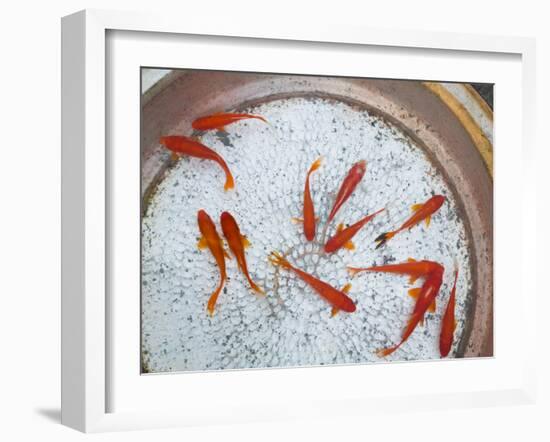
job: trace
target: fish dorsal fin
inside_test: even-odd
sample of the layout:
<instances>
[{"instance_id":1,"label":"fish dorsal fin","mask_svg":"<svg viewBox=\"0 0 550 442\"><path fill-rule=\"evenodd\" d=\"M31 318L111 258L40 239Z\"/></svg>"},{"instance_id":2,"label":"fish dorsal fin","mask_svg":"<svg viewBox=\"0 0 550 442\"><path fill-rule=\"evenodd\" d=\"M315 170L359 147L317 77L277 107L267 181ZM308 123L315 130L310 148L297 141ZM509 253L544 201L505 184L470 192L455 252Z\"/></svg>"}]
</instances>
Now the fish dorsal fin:
<instances>
[{"instance_id":1,"label":"fish dorsal fin","mask_svg":"<svg viewBox=\"0 0 550 442\"><path fill-rule=\"evenodd\" d=\"M302 223L304 222L303 218L299 217L292 217L291 220L293 223Z\"/></svg>"},{"instance_id":2,"label":"fish dorsal fin","mask_svg":"<svg viewBox=\"0 0 550 442\"><path fill-rule=\"evenodd\" d=\"M415 299L417 299L421 291L421 288L412 288L408 290L408 295Z\"/></svg>"},{"instance_id":3,"label":"fish dorsal fin","mask_svg":"<svg viewBox=\"0 0 550 442\"><path fill-rule=\"evenodd\" d=\"M424 326L424 316L422 316L419 322L421 326Z\"/></svg>"},{"instance_id":4,"label":"fish dorsal fin","mask_svg":"<svg viewBox=\"0 0 550 442\"><path fill-rule=\"evenodd\" d=\"M220 126L222 127L218 127L217 130L218 132L227 133L227 131L225 127L226 126Z\"/></svg>"},{"instance_id":5,"label":"fish dorsal fin","mask_svg":"<svg viewBox=\"0 0 550 442\"><path fill-rule=\"evenodd\" d=\"M419 209L423 207L423 204L421 203L417 204L415 204L411 206L412 211L415 212L419 210Z\"/></svg>"},{"instance_id":6,"label":"fish dorsal fin","mask_svg":"<svg viewBox=\"0 0 550 442\"><path fill-rule=\"evenodd\" d=\"M245 235L241 235L241 242L244 248L247 248L251 246L251 244L247 237Z\"/></svg>"},{"instance_id":7,"label":"fish dorsal fin","mask_svg":"<svg viewBox=\"0 0 550 442\"><path fill-rule=\"evenodd\" d=\"M351 283L347 283L341 288L342 292L347 293L349 293L350 289L351 289L352 285Z\"/></svg>"},{"instance_id":8,"label":"fish dorsal fin","mask_svg":"<svg viewBox=\"0 0 550 442\"><path fill-rule=\"evenodd\" d=\"M339 311L340 310L335 307L333 307L331 311L331 318L335 316L336 316Z\"/></svg>"},{"instance_id":9,"label":"fish dorsal fin","mask_svg":"<svg viewBox=\"0 0 550 442\"><path fill-rule=\"evenodd\" d=\"M180 157L176 152L171 152L171 160L174 161L178 161Z\"/></svg>"},{"instance_id":10,"label":"fish dorsal fin","mask_svg":"<svg viewBox=\"0 0 550 442\"><path fill-rule=\"evenodd\" d=\"M413 263L411 262L416 262L416 260L414 258L410 257L407 259L407 262Z\"/></svg>"},{"instance_id":11,"label":"fish dorsal fin","mask_svg":"<svg viewBox=\"0 0 550 442\"><path fill-rule=\"evenodd\" d=\"M455 331L457 327L458 323L456 320L455 318L453 326L453 331Z\"/></svg>"},{"instance_id":12,"label":"fish dorsal fin","mask_svg":"<svg viewBox=\"0 0 550 442\"><path fill-rule=\"evenodd\" d=\"M415 276L410 276L409 280L409 284L414 284L417 280L420 277L417 275L413 275Z\"/></svg>"},{"instance_id":13,"label":"fish dorsal fin","mask_svg":"<svg viewBox=\"0 0 550 442\"><path fill-rule=\"evenodd\" d=\"M350 250L355 250L355 244L350 240L343 245L343 246L345 249Z\"/></svg>"},{"instance_id":14,"label":"fish dorsal fin","mask_svg":"<svg viewBox=\"0 0 550 442\"><path fill-rule=\"evenodd\" d=\"M436 303L435 298L432 303L430 305L428 309L428 311L432 313L436 311Z\"/></svg>"},{"instance_id":15,"label":"fish dorsal fin","mask_svg":"<svg viewBox=\"0 0 550 442\"><path fill-rule=\"evenodd\" d=\"M199 250L202 250L208 247L208 245L207 241L205 237L201 237L197 243L197 246Z\"/></svg>"},{"instance_id":16,"label":"fish dorsal fin","mask_svg":"<svg viewBox=\"0 0 550 442\"><path fill-rule=\"evenodd\" d=\"M343 223L339 223L336 230L338 234L344 230L344 225Z\"/></svg>"},{"instance_id":17,"label":"fish dorsal fin","mask_svg":"<svg viewBox=\"0 0 550 442\"><path fill-rule=\"evenodd\" d=\"M429 227L431 219L431 218L430 214L429 216L427 216L426 220L425 218L426 227Z\"/></svg>"}]
</instances>

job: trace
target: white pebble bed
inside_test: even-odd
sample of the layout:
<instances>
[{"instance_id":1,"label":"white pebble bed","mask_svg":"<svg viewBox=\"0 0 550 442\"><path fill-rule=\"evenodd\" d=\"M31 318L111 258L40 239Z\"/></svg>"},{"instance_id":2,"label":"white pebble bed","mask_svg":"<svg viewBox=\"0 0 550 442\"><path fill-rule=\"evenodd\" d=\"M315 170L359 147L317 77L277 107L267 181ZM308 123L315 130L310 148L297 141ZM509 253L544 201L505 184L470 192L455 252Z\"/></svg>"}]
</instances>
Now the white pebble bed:
<instances>
[{"instance_id":1,"label":"white pebble bed","mask_svg":"<svg viewBox=\"0 0 550 442\"><path fill-rule=\"evenodd\" d=\"M451 358L465 327L468 300L472 287L467 235L449 187L422 150L394 126L364 110L340 102L319 98L290 98L266 103L247 110L267 117L272 126L253 119L227 126L227 134L208 132L200 140L221 154L234 174L236 189L223 192L225 177L219 166L211 161L183 158L168 170L151 199L142 223L142 359L145 372L233 369L439 359L439 333L452 282L455 261L459 266L456 314L458 323ZM374 352L397 343L415 302L406 293L411 286L407 278L388 274L364 273L350 280L346 265L365 266L404 262L409 257L439 261L445 268L444 282L439 293L436 312L427 314L424 326L418 327L402 348L382 360ZM228 281L218 300L213 318L206 313L206 303L219 281L219 271L209 250L198 250L197 210L205 209L217 224L220 235L219 216L224 209L232 213L252 244L245 253L252 278L267 291L264 300L254 295L233 259L227 261ZM360 159L367 160L367 172L354 193L338 213L328 232L332 234L339 222L352 223L381 208L387 208L355 236L356 251L343 250L331 255L322 255L320 237L335 194L351 166ZM356 313L340 313L332 318L330 305L293 274L273 267L266 258L274 250L284 252L293 264L338 288L351 281L350 297L357 303ZM432 194L443 194L449 199L433 217L428 229L424 223L394 237L382 249L375 250L374 240L380 233L398 228L411 214L410 205L426 201ZM323 166L311 175L311 186L316 212L320 219L315 242L306 242L301 225L292 223L291 217L301 216L305 175L313 160L323 155Z\"/></svg>"}]
</instances>

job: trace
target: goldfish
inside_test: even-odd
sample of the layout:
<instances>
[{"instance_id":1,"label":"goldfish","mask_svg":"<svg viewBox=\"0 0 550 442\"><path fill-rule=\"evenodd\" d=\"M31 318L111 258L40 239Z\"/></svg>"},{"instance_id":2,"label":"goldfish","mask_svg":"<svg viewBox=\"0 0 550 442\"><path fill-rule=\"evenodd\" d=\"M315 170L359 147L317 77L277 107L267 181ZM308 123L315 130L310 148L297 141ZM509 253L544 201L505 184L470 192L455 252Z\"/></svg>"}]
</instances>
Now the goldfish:
<instances>
[{"instance_id":1,"label":"goldfish","mask_svg":"<svg viewBox=\"0 0 550 442\"><path fill-rule=\"evenodd\" d=\"M180 154L187 155L193 157L215 161L219 164L225 173L226 177L226 181L224 186L224 190L228 190L234 188L234 179L225 161L221 156L211 149L197 141L184 136L164 136L160 138L160 143L172 152L172 158L177 159Z\"/></svg>"},{"instance_id":2,"label":"goldfish","mask_svg":"<svg viewBox=\"0 0 550 442\"><path fill-rule=\"evenodd\" d=\"M214 223L210 217L203 209L198 211L197 217L199 229L202 235L197 245L200 250L208 248L214 257L219 268L220 272L220 281L218 286L209 298L207 306L208 313L212 316L214 313L214 309L219 295L225 283L227 277L226 272L225 257L230 258L224 248L222 240L217 231Z\"/></svg>"},{"instance_id":3,"label":"goldfish","mask_svg":"<svg viewBox=\"0 0 550 442\"><path fill-rule=\"evenodd\" d=\"M424 260L418 261L409 257L406 263L393 264L362 268L348 266L347 268L352 277L361 272L382 272L391 273L409 276L409 283L413 284L416 280L429 274L440 266L439 264L433 261Z\"/></svg>"},{"instance_id":4,"label":"goldfish","mask_svg":"<svg viewBox=\"0 0 550 442\"><path fill-rule=\"evenodd\" d=\"M343 224L341 224L337 227L337 233L327 241L324 247L324 251L327 253L332 253L338 250L342 247L352 250L356 247L351 240L359 230L378 214L385 209L381 209L374 213L363 218L345 229Z\"/></svg>"},{"instance_id":5,"label":"goldfish","mask_svg":"<svg viewBox=\"0 0 550 442\"><path fill-rule=\"evenodd\" d=\"M312 163L306 177L304 191L303 214L303 218L292 218L296 221L303 222L304 234L307 240L310 241L314 240L316 229L316 220L313 201L311 196L310 187L310 175L321 166L322 159L321 157Z\"/></svg>"},{"instance_id":6,"label":"goldfish","mask_svg":"<svg viewBox=\"0 0 550 442\"><path fill-rule=\"evenodd\" d=\"M250 246L250 243L246 237L241 234L239 227L234 217L228 212L224 211L221 215L220 222L224 236L230 249L235 257L238 265L242 272L244 274L248 281L252 290L260 294L264 294L264 290L254 283L249 274L245 257L245 247Z\"/></svg>"},{"instance_id":7,"label":"goldfish","mask_svg":"<svg viewBox=\"0 0 550 442\"><path fill-rule=\"evenodd\" d=\"M243 113L218 113L198 118L192 122L192 126L194 129L204 131L212 129L216 129L221 131L225 131L225 126L232 124L245 119L257 119L267 123L267 120L262 116Z\"/></svg>"},{"instance_id":8,"label":"goldfish","mask_svg":"<svg viewBox=\"0 0 550 442\"><path fill-rule=\"evenodd\" d=\"M351 195L363 177L366 171L366 160L361 160L354 164L349 171L342 183L335 200L327 221L327 224L331 222L338 211Z\"/></svg>"},{"instance_id":9,"label":"goldfish","mask_svg":"<svg viewBox=\"0 0 550 442\"><path fill-rule=\"evenodd\" d=\"M442 205L445 201L445 197L441 195L435 195L423 203L417 204L410 206L414 213L401 227L394 231L383 233L376 238L374 242L377 242L377 249L381 247L390 239L398 233L406 229L410 229L423 220L426 222L426 226L429 226L431 217Z\"/></svg>"},{"instance_id":10,"label":"goldfish","mask_svg":"<svg viewBox=\"0 0 550 442\"><path fill-rule=\"evenodd\" d=\"M356 305L346 293L349 289L350 285L348 285L341 290L336 289L329 284L292 265L283 255L277 252L272 252L268 259L272 264L293 272L301 279L305 282L333 307L332 312L333 317L340 310L350 313L354 312L356 309Z\"/></svg>"},{"instance_id":11,"label":"goldfish","mask_svg":"<svg viewBox=\"0 0 550 442\"><path fill-rule=\"evenodd\" d=\"M428 310L435 311L435 300L439 292L442 283L444 270L443 266L438 265L427 277L422 287L409 290L409 294L416 299L416 304L409 320L402 334L401 341L394 346L380 350L376 353L380 357L385 357L396 351L410 336L414 331L417 325L423 322L424 316Z\"/></svg>"},{"instance_id":12,"label":"goldfish","mask_svg":"<svg viewBox=\"0 0 550 442\"><path fill-rule=\"evenodd\" d=\"M455 275L453 287L452 287L449 299L442 321L442 325L440 335L440 353L441 357L446 357L449 353L452 346L454 331L456 327L455 312L455 302L456 286L458 275L458 269L455 269Z\"/></svg>"}]
</instances>

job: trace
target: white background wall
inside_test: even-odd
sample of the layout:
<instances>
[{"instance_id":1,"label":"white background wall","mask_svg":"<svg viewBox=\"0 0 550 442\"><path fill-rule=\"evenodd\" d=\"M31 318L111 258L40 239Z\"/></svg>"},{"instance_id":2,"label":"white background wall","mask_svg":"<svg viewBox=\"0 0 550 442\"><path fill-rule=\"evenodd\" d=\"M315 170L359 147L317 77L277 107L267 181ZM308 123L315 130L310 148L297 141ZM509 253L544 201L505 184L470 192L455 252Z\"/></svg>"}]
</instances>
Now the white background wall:
<instances>
[{"instance_id":1,"label":"white background wall","mask_svg":"<svg viewBox=\"0 0 550 442\"><path fill-rule=\"evenodd\" d=\"M548 109L550 68L550 15L543 5L547 2L526 0L515 2L464 0L449 2L431 0L374 2L338 0L323 5L320 1L303 2L280 0L266 2L239 0L182 2L130 0L62 0L46 2L22 0L3 4L0 14L1 51L0 106L2 134L0 168L1 198L0 223L0 439L6 441L31 440L74 441L90 437L94 440L109 441L176 440L180 441L219 440L323 440L429 440L452 441L466 438L498 440L550 440L550 376L547 283L540 279L541 303L539 307L540 357L539 404L532 406L372 416L360 420L338 420L125 433L86 436L59 426L60 307L60 17L85 7L136 10L156 8L180 14L183 24L199 14L222 15L230 20L232 15L245 15L251 20L270 20L284 24L288 16L300 21L332 22L379 27L536 36L538 40L538 97L539 149L549 149L546 133L550 114ZM542 198L548 200L549 183L548 174L549 154L540 155L537 162ZM542 276L543 258L548 262L548 229L540 221L536 240L539 244L538 265ZM539 219L548 226L549 213L547 204L539 212ZM521 208L510 201L510 217ZM533 274L537 260L533 256Z\"/></svg>"}]
</instances>

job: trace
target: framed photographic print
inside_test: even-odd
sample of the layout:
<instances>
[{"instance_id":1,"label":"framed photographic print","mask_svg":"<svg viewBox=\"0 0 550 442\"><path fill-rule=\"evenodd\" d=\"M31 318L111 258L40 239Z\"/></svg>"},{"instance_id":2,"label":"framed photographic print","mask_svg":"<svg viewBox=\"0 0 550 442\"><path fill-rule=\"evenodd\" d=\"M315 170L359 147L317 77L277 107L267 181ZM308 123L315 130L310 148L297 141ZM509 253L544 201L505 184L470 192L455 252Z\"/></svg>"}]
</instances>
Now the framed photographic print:
<instances>
[{"instance_id":1,"label":"framed photographic print","mask_svg":"<svg viewBox=\"0 0 550 442\"><path fill-rule=\"evenodd\" d=\"M335 29L329 35L314 28L284 31L197 23L183 27L170 18L87 10L63 19L63 423L86 432L331 415L338 414L368 414L370 410L463 406L530 402L534 375L528 361L533 324L516 316L518 307L530 304L534 291L525 277L499 283L518 268L505 256L527 257L529 242L508 240L524 236L530 224L529 209L519 217L506 216L506 200L526 202L530 176L523 176L523 187L511 185L517 163L528 158L534 51L530 39L459 36Z\"/></svg>"}]
</instances>

